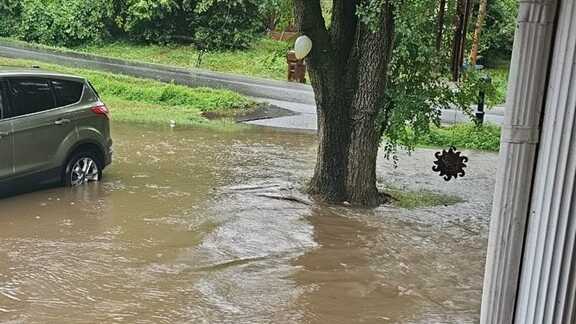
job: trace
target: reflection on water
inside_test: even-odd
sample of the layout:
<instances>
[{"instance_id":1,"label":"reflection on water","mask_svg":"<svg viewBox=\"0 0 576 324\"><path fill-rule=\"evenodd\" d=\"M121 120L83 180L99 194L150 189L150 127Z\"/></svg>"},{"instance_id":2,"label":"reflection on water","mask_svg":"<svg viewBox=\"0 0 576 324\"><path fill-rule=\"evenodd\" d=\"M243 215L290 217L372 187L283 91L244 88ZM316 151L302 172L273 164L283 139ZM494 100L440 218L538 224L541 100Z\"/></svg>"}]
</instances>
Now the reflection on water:
<instances>
[{"instance_id":1,"label":"reflection on water","mask_svg":"<svg viewBox=\"0 0 576 324\"><path fill-rule=\"evenodd\" d=\"M77 190L53 189L0 200L0 322L27 323L453 323L477 322L495 155L470 154L476 166L467 180L448 186L428 172L432 153L425 151L403 160L399 169L391 170L385 160L379 167L393 185L410 188L436 188L463 196L468 202L457 206L408 211L385 207L370 212L311 204L297 192L313 168L315 141L313 136L260 129L229 133L196 129L177 130L120 124L115 127L116 151L115 164L107 171L104 183ZM299 199L287 200L277 198L294 195Z\"/></svg>"}]
</instances>

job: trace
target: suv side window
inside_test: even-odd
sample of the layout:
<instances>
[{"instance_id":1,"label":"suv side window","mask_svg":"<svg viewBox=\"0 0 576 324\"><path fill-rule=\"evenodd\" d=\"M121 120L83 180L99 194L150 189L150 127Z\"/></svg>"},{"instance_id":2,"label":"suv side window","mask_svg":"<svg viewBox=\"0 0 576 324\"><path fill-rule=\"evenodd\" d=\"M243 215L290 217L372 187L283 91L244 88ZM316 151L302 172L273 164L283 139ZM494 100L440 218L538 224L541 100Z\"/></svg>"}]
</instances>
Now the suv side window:
<instances>
[{"instance_id":1,"label":"suv side window","mask_svg":"<svg viewBox=\"0 0 576 324\"><path fill-rule=\"evenodd\" d=\"M49 80L40 78L15 78L9 80L12 103L12 112L11 117L15 117L40 112L55 108L55 99L50 85Z\"/></svg>"},{"instance_id":2,"label":"suv side window","mask_svg":"<svg viewBox=\"0 0 576 324\"><path fill-rule=\"evenodd\" d=\"M84 83L74 81L64 80L52 80L51 83L55 93L58 107L68 106L69 105L74 104L80 101L83 91L84 87Z\"/></svg>"}]
</instances>

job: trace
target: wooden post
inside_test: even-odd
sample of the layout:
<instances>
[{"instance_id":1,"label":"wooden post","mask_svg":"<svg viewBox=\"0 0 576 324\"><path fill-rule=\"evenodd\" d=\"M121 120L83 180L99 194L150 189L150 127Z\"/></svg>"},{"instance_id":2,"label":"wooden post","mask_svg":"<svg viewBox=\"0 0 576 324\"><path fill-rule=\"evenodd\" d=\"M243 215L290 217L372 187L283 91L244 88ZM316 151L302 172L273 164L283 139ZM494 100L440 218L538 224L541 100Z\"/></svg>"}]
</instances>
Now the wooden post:
<instances>
[{"instance_id":1,"label":"wooden post","mask_svg":"<svg viewBox=\"0 0 576 324\"><path fill-rule=\"evenodd\" d=\"M287 55L288 74L287 77L288 81L293 82L306 83L306 74L307 70L305 60L298 60L294 51L289 51Z\"/></svg>"}]
</instances>

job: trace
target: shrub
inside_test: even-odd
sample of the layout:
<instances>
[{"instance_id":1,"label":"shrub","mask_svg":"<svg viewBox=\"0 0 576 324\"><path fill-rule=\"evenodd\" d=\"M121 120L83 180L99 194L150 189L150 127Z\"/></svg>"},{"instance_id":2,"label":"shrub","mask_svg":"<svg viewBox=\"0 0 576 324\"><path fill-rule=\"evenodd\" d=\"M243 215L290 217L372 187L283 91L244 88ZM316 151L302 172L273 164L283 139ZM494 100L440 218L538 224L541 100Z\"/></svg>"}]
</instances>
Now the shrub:
<instances>
[{"instance_id":1,"label":"shrub","mask_svg":"<svg viewBox=\"0 0 576 324\"><path fill-rule=\"evenodd\" d=\"M0 0L0 36L13 36L17 34L17 27L19 23L21 16L22 9L22 5L21 1L4 0Z\"/></svg>"},{"instance_id":2,"label":"shrub","mask_svg":"<svg viewBox=\"0 0 576 324\"><path fill-rule=\"evenodd\" d=\"M53 0L49 1L35 0L23 0L17 30L18 35L24 40L29 41L61 46L74 46L89 42L98 41L102 39L106 34L106 30L104 21L108 15L109 9L106 2L86 0Z\"/></svg>"},{"instance_id":3,"label":"shrub","mask_svg":"<svg viewBox=\"0 0 576 324\"><path fill-rule=\"evenodd\" d=\"M292 0L261 0L259 6L260 15L266 30L271 31L277 30L281 31L293 29L295 20Z\"/></svg>"},{"instance_id":4,"label":"shrub","mask_svg":"<svg viewBox=\"0 0 576 324\"><path fill-rule=\"evenodd\" d=\"M0 0L0 35L16 37L27 41L59 46L72 47L100 41L110 36L138 41L162 43L175 42L183 42L192 43L201 49L211 50L247 48L256 35L264 29L258 0L103 0L99 1L85 0Z\"/></svg>"},{"instance_id":5,"label":"shrub","mask_svg":"<svg viewBox=\"0 0 576 324\"><path fill-rule=\"evenodd\" d=\"M512 50L516 25L516 18L518 14L518 0L497 0L489 3L485 26L485 28L480 38L481 54L487 58L488 63L493 63L494 58L504 57L508 58L511 54Z\"/></svg>"},{"instance_id":6,"label":"shrub","mask_svg":"<svg viewBox=\"0 0 576 324\"><path fill-rule=\"evenodd\" d=\"M259 9L256 0L200 0L196 8L197 18L195 25L194 41L197 47L204 49L214 50L243 48L247 48L250 44L257 32L262 29L262 24L259 15Z\"/></svg>"},{"instance_id":7,"label":"shrub","mask_svg":"<svg viewBox=\"0 0 576 324\"><path fill-rule=\"evenodd\" d=\"M257 32L263 29L256 0L132 0L126 5L124 17L119 19L119 24L131 39L140 41L165 43L172 42L184 42L193 43L197 48L206 50L239 49L247 48Z\"/></svg>"},{"instance_id":8,"label":"shrub","mask_svg":"<svg viewBox=\"0 0 576 324\"><path fill-rule=\"evenodd\" d=\"M120 29L127 33L130 38L134 40L150 42L168 42L173 41L175 37L183 36L189 34L192 27L192 23L194 16L195 1L181 0L132 0L126 2L125 7L117 8L117 23Z\"/></svg>"}]
</instances>

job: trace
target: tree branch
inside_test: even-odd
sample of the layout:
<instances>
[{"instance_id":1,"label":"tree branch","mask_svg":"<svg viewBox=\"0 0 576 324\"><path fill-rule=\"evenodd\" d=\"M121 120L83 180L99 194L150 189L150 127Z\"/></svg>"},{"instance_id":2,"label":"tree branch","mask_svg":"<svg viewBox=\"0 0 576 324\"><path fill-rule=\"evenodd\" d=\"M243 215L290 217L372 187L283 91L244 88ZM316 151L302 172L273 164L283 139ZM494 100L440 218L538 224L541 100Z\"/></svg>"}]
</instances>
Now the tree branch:
<instances>
[{"instance_id":1,"label":"tree branch","mask_svg":"<svg viewBox=\"0 0 576 324\"><path fill-rule=\"evenodd\" d=\"M357 0L333 0L332 19L330 30L332 45L337 55L337 63L340 67L346 64L353 46L358 20L356 13Z\"/></svg>"},{"instance_id":2,"label":"tree branch","mask_svg":"<svg viewBox=\"0 0 576 324\"><path fill-rule=\"evenodd\" d=\"M325 25L325 21L322 14L320 0L294 0L296 21L299 32L310 37L313 42L312 56L316 56L319 54L332 50L329 35Z\"/></svg>"}]
</instances>

